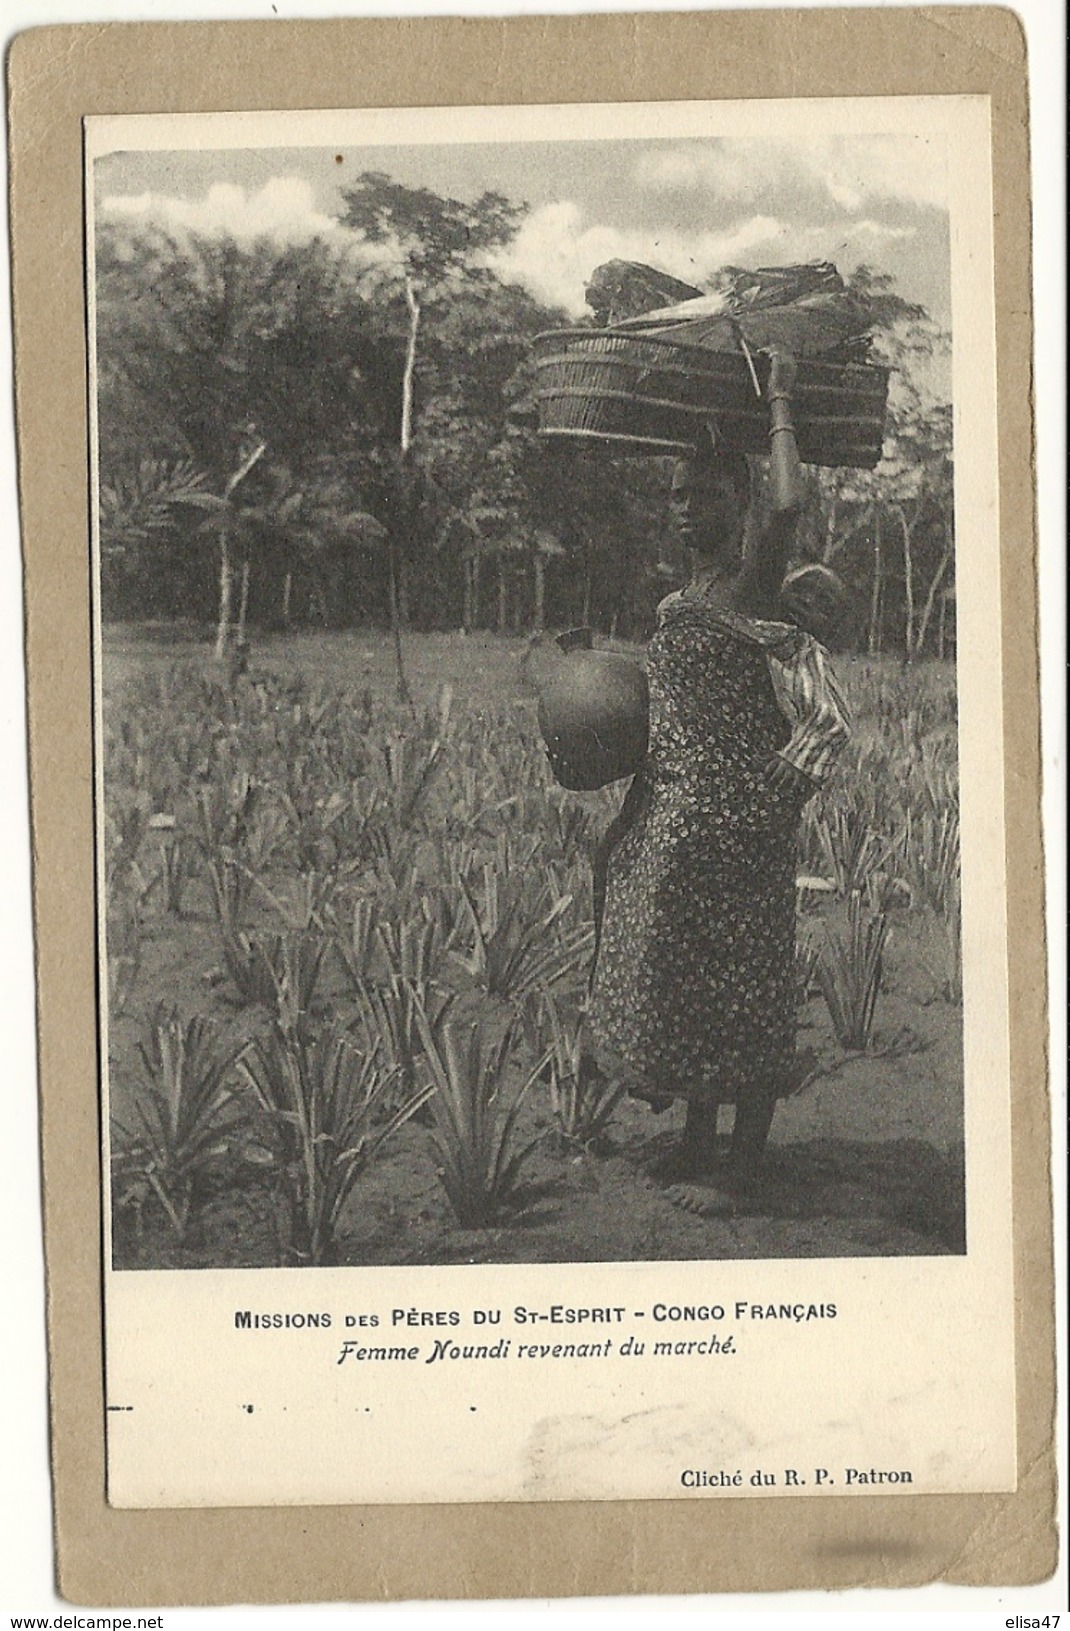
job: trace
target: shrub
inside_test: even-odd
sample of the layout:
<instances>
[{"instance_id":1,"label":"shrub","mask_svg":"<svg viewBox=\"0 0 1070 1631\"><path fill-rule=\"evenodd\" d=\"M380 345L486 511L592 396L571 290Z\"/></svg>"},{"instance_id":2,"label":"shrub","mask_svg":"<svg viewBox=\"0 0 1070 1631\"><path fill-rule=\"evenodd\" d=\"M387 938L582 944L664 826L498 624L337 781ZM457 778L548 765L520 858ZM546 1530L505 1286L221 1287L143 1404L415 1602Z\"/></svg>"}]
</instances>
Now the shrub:
<instances>
[{"instance_id":1,"label":"shrub","mask_svg":"<svg viewBox=\"0 0 1070 1631\"><path fill-rule=\"evenodd\" d=\"M562 1140L573 1145L590 1146L603 1135L626 1091L607 1080L584 1052L582 1018L578 1015L568 1022L550 993L545 993L541 1005L549 1031L550 1045L546 1059L551 1104Z\"/></svg>"},{"instance_id":2,"label":"shrub","mask_svg":"<svg viewBox=\"0 0 1070 1631\"><path fill-rule=\"evenodd\" d=\"M862 1051L869 1046L875 1010L883 973L883 956L888 934L888 919L883 913L870 916L865 914L860 893L856 891L849 897L846 930L837 932L826 926L826 941L817 963L817 974L838 1042L845 1048Z\"/></svg>"},{"instance_id":3,"label":"shrub","mask_svg":"<svg viewBox=\"0 0 1070 1631\"><path fill-rule=\"evenodd\" d=\"M453 1023L448 1016L434 1026L421 1006L416 1008L416 1019L423 1045L423 1060L433 1092L434 1139L443 1185L458 1221L465 1228L492 1226L516 1200L520 1167L536 1140L523 1144L517 1138L516 1123L522 1102L543 1061L515 1086L508 1086L517 1026L515 1020L495 1037L485 1019Z\"/></svg>"},{"instance_id":4,"label":"shrub","mask_svg":"<svg viewBox=\"0 0 1070 1631\"><path fill-rule=\"evenodd\" d=\"M386 1143L430 1095L430 1087L411 1096L388 1114L384 1104L394 1079L374 1050L358 1052L345 1025L338 1020L317 1033L305 1022L287 1020L276 1020L243 1057L240 1065L260 1112L263 1140L276 1159L274 1169L288 1219L287 1257L313 1266L331 1260L337 1250L344 1212L360 1176Z\"/></svg>"},{"instance_id":5,"label":"shrub","mask_svg":"<svg viewBox=\"0 0 1070 1631\"><path fill-rule=\"evenodd\" d=\"M533 994L566 983L581 983L593 941L593 931L585 924L563 929L562 921L574 902L571 894L556 894L548 877L541 880L530 870L511 870L504 877L498 869L487 866L478 896L465 881L460 885L469 913L473 943L470 953L453 953L474 983L491 995L520 1003Z\"/></svg>"},{"instance_id":6,"label":"shrub","mask_svg":"<svg viewBox=\"0 0 1070 1631\"><path fill-rule=\"evenodd\" d=\"M130 1194L133 1187L149 1191L156 1198L177 1240L184 1240L198 1186L218 1168L248 1124L234 1089L227 1085L227 1077L242 1058L248 1045L242 1038L221 1038L210 1021L198 1015L187 1021L161 1006L155 1011L147 1042L138 1044L141 1073L134 1086L132 1126L113 1121L117 1139L112 1169Z\"/></svg>"}]
</instances>

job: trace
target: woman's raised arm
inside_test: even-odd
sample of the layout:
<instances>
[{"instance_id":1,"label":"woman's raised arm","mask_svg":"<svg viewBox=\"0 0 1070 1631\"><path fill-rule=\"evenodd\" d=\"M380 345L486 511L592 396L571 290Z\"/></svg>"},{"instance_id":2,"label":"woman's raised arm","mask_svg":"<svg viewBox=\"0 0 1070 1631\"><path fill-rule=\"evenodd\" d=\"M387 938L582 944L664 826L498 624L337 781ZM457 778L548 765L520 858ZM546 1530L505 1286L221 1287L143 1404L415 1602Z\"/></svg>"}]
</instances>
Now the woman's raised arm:
<instances>
[{"instance_id":1,"label":"woman's raised arm","mask_svg":"<svg viewBox=\"0 0 1070 1631\"><path fill-rule=\"evenodd\" d=\"M795 359L785 352L770 352L771 363L766 395L770 408L770 514L761 534L748 550L732 597L733 608L749 615L767 618L776 617L781 587L802 504L801 468L791 409L791 398L796 372Z\"/></svg>"}]
</instances>

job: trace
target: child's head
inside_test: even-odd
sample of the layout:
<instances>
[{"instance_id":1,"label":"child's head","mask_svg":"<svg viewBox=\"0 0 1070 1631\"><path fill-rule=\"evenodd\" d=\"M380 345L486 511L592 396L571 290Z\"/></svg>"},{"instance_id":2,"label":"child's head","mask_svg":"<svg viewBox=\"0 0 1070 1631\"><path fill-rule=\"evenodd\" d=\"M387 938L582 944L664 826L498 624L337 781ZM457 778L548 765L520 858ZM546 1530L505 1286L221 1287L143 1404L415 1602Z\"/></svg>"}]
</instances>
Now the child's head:
<instances>
[{"instance_id":1,"label":"child's head","mask_svg":"<svg viewBox=\"0 0 1070 1631\"><path fill-rule=\"evenodd\" d=\"M841 579L828 567L814 563L795 569L785 578L781 591L781 612L783 617L813 635L820 643L828 645L834 642L845 621L848 605L847 591Z\"/></svg>"}]
</instances>

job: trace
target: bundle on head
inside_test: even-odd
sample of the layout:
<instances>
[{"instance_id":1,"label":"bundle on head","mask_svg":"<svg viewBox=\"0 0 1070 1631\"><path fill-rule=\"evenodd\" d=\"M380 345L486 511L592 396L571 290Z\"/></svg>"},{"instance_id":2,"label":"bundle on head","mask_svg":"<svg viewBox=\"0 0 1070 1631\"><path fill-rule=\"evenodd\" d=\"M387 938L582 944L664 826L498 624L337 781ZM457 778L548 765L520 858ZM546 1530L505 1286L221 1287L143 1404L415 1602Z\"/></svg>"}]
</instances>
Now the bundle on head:
<instances>
[{"instance_id":1,"label":"bundle on head","mask_svg":"<svg viewBox=\"0 0 1070 1631\"><path fill-rule=\"evenodd\" d=\"M726 267L706 294L655 268L634 262L610 261L596 268L587 287L587 299L599 326L550 331L535 337L536 401L541 437L578 446L597 445L617 453L660 456L685 453L704 422L714 419L727 446L758 456L768 455L767 351L785 350L801 361L792 398L799 456L805 463L873 468L882 456L889 370L869 361L872 314L828 262L744 271Z\"/></svg>"},{"instance_id":2,"label":"bundle on head","mask_svg":"<svg viewBox=\"0 0 1070 1631\"><path fill-rule=\"evenodd\" d=\"M615 259L595 267L585 288L585 299L599 326L611 326L668 304L685 301L700 296L702 291L656 268L640 263Z\"/></svg>"}]
</instances>

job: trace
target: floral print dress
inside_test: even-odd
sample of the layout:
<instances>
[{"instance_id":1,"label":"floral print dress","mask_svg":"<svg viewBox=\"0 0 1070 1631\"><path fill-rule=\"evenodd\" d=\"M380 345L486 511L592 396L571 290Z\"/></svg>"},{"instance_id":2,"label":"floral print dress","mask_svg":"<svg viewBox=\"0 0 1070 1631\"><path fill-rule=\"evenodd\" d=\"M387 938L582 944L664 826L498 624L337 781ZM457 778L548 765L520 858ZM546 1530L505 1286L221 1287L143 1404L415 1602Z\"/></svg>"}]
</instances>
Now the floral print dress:
<instances>
[{"instance_id":1,"label":"floral print dress","mask_svg":"<svg viewBox=\"0 0 1070 1631\"><path fill-rule=\"evenodd\" d=\"M597 1065L636 1095L656 1101L682 1097L708 1103L736 1102L750 1085L770 1086L782 1097L795 1083L795 880L797 827L806 792L773 790L764 769L770 757L786 748L792 733L776 694L767 658L773 648L745 618L718 612L687 591L665 605L648 654L650 733L647 765L633 783L608 839L598 949L589 1004L588 1042ZM779 624L780 656L790 661L792 646L810 637Z\"/></svg>"}]
</instances>

